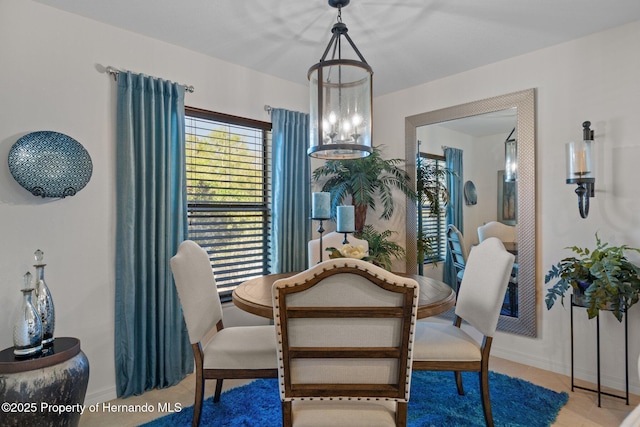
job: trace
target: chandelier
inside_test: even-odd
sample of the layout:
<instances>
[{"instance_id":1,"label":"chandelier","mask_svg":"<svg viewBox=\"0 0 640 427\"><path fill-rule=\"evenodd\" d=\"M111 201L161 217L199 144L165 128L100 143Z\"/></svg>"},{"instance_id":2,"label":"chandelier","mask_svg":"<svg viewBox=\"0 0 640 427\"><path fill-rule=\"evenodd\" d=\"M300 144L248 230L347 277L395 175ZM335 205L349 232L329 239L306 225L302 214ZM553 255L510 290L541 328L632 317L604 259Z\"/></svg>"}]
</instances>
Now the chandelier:
<instances>
[{"instance_id":1,"label":"chandelier","mask_svg":"<svg viewBox=\"0 0 640 427\"><path fill-rule=\"evenodd\" d=\"M337 20L332 29L332 36L319 62L310 67L308 74L310 85L310 144L308 156L325 159L354 159L368 156L372 151L371 133L372 117L372 70L347 33L348 29L342 21L341 9L349 4L350 0L327 0L330 6L338 9ZM343 48L350 46L359 60L343 58ZM327 59L330 51L331 57ZM343 39L349 43L343 43Z\"/></svg>"}]
</instances>

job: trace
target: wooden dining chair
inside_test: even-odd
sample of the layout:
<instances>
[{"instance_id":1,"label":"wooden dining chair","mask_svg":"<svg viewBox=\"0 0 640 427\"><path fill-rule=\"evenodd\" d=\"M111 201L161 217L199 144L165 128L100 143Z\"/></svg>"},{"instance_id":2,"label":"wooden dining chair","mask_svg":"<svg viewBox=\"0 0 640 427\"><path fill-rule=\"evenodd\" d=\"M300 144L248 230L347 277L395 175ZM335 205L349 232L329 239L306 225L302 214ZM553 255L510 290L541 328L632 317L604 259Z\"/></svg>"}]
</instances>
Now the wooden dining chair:
<instances>
[{"instance_id":1,"label":"wooden dining chair","mask_svg":"<svg viewBox=\"0 0 640 427\"><path fill-rule=\"evenodd\" d=\"M458 294L453 324L447 324L431 322L418 322L416 330L413 359L413 370L454 371L457 390L460 395L464 394L461 371L479 371L479 377L482 403L486 425L493 426L489 389L488 366L490 351L512 267L514 256L505 250L500 240L496 238L489 238L475 247L469 254L461 287ZM478 342L472 335L464 331L461 327L463 320L482 335L482 342Z\"/></svg>"},{"instance_id":2,"label":"wooden dining chair","mask_svg":"<svg viewBox=\"0 0 640 427\"><path fill-rule=\"evenodd\" d=\"M222 309L209 257L206 251L193 241L187 240L180 244L177 254L171 259L170 263L188 331L195 359L196 375L195 401L192 425L199 426L203 400L205 380L216 379L214 402L219 402L223 379L277 378L277 370L275 331L272 325L223 328Z\"/></svg>"},{"instance_id":3,"label":"wooden dining chair","mask_svg":"<svg viewBox=\"0 0 640 427\"><path fill-rule=\"evenodd\" d=\"M282 406L283 426L367 426L405 426L411 378L411 357L419 291L417 282L412 279L395 275L370 263L354 259L342 258L325 261L297 275L276 281L273 286L274 319L277 333L279 384Z\"/></svg>"},{"instance_id":4,"label":"wooden dining chair","mask_svg":"<svg viewBox=\"0 0 640 427\"><path fill-rule=\"evenodd\" d=\"M447 237L447 246L449 250L456 274L457 282L457 287L459 288L465 270L468 254L462 234L453 224L448 224L446 235Z\"/></svg>"}]
</instances>

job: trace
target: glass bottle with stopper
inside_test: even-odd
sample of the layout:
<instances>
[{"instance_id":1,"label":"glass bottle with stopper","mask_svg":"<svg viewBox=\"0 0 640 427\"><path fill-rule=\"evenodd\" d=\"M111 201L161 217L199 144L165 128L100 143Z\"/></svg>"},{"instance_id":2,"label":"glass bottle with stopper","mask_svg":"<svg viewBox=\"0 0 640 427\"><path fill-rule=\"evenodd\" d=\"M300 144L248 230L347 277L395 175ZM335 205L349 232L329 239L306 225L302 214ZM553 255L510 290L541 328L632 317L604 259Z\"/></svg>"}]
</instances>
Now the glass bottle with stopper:
<instances>
[{"instance_id":1,"label":"glass bottle with stopper","mask_svg":"<svg viewBox=\"0 0 640 427\"><path fill-rule=\"evenodd\" d=\"M32 293L34 289L31 285L31 273L27 272L24 276L24 288L21 290L23 294L22 304L14 323L13 333L14 351L14 355L19 358L35 356L42 352L42 325L40 317L32 302Z\"/></svg>"},{"instance_id":2,"label":"glass bottle with stopper","mask_svg":"<svg viewBox=\"0 0 640 427\"><path fill-rule=\"evenodd\" d=\"M53 344L54 337L55 317L55 310L53 300L49 289L44 278L44 268L46 264L43 261L44 252L39 249L34 252L36 263L34 266L36 269L36 284L35 288L36 302L35 306L41 318L43 334L42 343L46 348Z\"/></svg>"}]
</instances>

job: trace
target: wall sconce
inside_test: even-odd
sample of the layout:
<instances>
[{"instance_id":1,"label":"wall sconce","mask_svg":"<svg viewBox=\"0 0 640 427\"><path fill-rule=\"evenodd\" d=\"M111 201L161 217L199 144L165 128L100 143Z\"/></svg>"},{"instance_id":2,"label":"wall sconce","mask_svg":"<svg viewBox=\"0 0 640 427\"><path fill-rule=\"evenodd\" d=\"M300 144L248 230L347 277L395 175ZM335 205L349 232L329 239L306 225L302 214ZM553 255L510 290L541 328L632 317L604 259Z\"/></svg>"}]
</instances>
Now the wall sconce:
<instances>
[{"instance_id":1,"label":"wall sconce","mask_svg":"<svg viewBox=\"0 0 640 427\"><path fill-rule=\"evenodd\" d=\"M518 171L517 154L517 141L515 138L511 138L516 129L514 128L509 135L505 141L505 163L504 182L512 182L517 181L518 177L517 175Z\"/></svg>"},{"instance_id":2,"label":"wall sconce","mask_svg":"<svg viewBox=\"0 0 640 427\"><path fill-rule=\"evenodd\" d=\"M328 0L329 5L338 9L337 23L332 28L332 36L319 62L310 68L308 74L310 85L310 145L308 156L325 159L355 159L368 156L372 151L371 131L372 117L372 70L363 57L348 34L348 30L341 17L341 9L349 4L350 0ZM358 59L347 59L342 56L349 45ZM331 58L326 58L331 50ZM342 39L346 40L347 43L342 43Z\"/></svg>"},{"instance_id":3,"label":"wall sconce","mask_svg":"<svg viewBox=\"0 0 640 427\"><path fill-rule=\"evenodd\" d=\"M595 180L592 151L592 144L594 137L594 131L590 129L591 122L586 120L583 124L583 141L575 142L570 142L566 144L566 168L567 172L566 179L566 184L577 184L576 193L578 197L578 203L580 214L582 218L587 218L589 211L589 198L595 196L594 189Z\"/></svg>"}]
</instances>

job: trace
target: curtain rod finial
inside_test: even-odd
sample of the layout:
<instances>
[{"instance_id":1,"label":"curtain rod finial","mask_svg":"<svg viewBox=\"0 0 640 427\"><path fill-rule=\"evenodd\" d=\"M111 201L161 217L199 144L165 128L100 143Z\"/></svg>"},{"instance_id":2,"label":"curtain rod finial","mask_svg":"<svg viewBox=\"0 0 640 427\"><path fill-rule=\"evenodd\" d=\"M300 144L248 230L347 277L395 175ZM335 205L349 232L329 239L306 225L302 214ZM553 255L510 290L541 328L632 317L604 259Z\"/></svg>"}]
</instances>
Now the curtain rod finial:
<instances>
[{"instance_id":1,"label":"curtain rod finial","mask_svg":"<svg viewBox=\"0 0 640 427\"><path fill-rule=\"evenodd\" d=\"M119 70L115 68L112 66L107 66L105 70L106 73L111 75L112 77L113 75L114 80L117 81Z\"/></svg>"}]
</instances>

